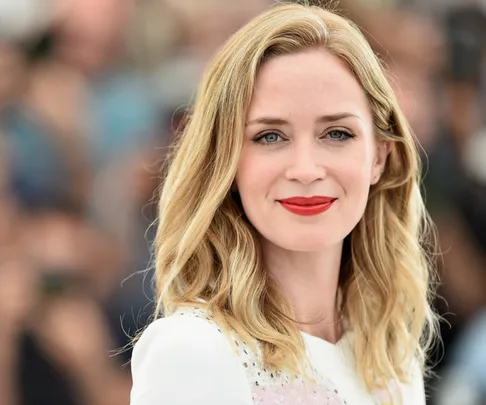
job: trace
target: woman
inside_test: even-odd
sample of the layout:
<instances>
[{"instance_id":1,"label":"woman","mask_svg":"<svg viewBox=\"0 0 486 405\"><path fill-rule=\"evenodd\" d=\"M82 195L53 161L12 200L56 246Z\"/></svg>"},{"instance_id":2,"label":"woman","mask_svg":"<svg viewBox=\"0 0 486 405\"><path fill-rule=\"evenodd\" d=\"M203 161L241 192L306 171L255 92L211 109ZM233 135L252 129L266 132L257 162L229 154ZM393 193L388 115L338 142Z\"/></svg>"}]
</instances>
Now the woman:
<instances>
[{"instance_id":1,"label":"woman","mask_svg":"<svg viewBox=\"0 0 486 405\"><path fill-rule=\"evenodd\" d=\"M425 404L422 371L425 353L436 330L436 319L429 305L431 273L424 246L427 221L418 186L419 168L414 142L380 65L363 36L350 22L317 6L279 5L251 21L228 41L210 65L202 81L191 116L172 158L160 199L156 259L157 315L165 314L147 328L135 346L132 362L133 384L131 405L357 404Z\"/></svg>"}]
</instances>

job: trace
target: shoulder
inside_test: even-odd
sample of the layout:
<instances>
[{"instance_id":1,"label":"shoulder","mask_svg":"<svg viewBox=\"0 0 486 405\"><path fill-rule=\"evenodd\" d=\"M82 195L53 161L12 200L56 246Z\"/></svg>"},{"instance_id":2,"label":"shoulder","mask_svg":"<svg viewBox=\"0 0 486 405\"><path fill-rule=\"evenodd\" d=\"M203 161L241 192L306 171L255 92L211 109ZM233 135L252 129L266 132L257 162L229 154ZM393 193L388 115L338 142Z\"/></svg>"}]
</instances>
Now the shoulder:
<instances>
[{"instance_id":1,"label":"shoulder","mask_svg":"<svg viewBox=\"0 0 486 405\"><path fill-rule=\"evenodd\" d=\"M401 382L391 381L387 384L390 391L384 389L373 393L373 395L379 403L391 403L390 393L395 397L400 398L401 402L398 402L404 405L426 405L426 398L425 394L423 372L418 360L414 359L406 374L406 380Z\"/></svg>"},{"instance_id":2,"label":"shoulder","mask_svg":"<svg viewBox=\"0 0 486 405\"><path fill-rule=\"evenodd\" d=\"M215 404L225 403L246 404L243 399L251 396L244 372L233 349L228 340L216 324L205 318L201 312L199 317L193 312L189 314L178 312L172 316L154 321L142 334L133 351L132 364L133 387L131 394L132 405L152 405L164 399L168 405L200 403L202 399Z\"/></svg>"},{"instance_id":3,"label":"shoulder","mask_svg":"<svg viewBox=\"0 0 486 405\"><path fill-rule=\"evenodd\" d=\"M402 403L405 405L425 405L426 401L423 370L419 363L418 359L414 359L409 370L407 382L401 383L401 389Z\"/></svg>"},{"instance_id":4,"label":"shoulder","mask_svg":"<svg viewBox=\"0 0 486 405\"><path fill-rule=\"evenodd\" d=\"M150 360L150 357L157 354L162 354L168 359L180 355L185 358L190 352L194 360L212 355L219 357L232 357L231 348L218 326L201 317L197 317L192 314L185 315L180 312L165 318L158 319L150 324L143 332L140 338L135 345L132 358L132 369L136 370L146 361Z\"/></svg>"},{"instance_id":5,"label":"shoulder","mask_svg":"<svg viewBox=\"0 0 486 405\"><path fill-rule=\"evenodd\" d=\"M411 369L410 388L411 393L409 395L414 401L409 403L420 405L425 405L426 401L425 389L424 382L424 373L417 359L416 361L413 362Z\"/></svg>"},{"instance_id":6,"label":"shoulder","mask_svg":"<svg viewBox=\"0 0 486 405\"><path fill-rule=\"evenodd\" d=\"M225 351L226 345L224 339L218 328L202 318L191 316L181 316L180 312L168 317L159 319L151 323L143 332L140 338L135 345L132 363L134 363L142 357L148 351L154 352L163 351L169 346L172 351L185 350L195 351L200 348L206 353L210 350L214 350L218 352Z\"/></svg>"}]
</instances>

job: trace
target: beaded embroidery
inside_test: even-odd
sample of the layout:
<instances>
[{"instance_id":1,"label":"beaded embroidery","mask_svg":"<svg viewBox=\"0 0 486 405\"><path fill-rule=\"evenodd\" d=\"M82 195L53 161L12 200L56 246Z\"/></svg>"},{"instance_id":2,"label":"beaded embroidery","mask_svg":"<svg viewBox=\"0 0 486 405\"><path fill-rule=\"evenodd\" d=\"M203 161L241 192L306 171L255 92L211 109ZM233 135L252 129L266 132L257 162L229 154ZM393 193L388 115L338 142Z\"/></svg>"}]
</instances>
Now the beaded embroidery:
<instances>
[{"instance_id":1,"label":"beaded embroidery","mask_svg":"<svg viewBox=\"0 0 486 405\"><path fill-rule=\"evenodd\" d=\"M329 379L318 376L317 383L305 383L302 377L296 376L293 380L288 373L267 368L263 363L260 345L256 341L257 352L254 351L233 331L230 335L234 342L234 347L244 369L251 391L254 405L346 405L346 401L341 398L337 389ZM200 308L186 307L175 312L173 316L186 316L204 319L221 333L223 333L222 329L214 322L213 317L205 310ZM313 370L316 375L317 371Z\"/></svg>"}]
</instances>

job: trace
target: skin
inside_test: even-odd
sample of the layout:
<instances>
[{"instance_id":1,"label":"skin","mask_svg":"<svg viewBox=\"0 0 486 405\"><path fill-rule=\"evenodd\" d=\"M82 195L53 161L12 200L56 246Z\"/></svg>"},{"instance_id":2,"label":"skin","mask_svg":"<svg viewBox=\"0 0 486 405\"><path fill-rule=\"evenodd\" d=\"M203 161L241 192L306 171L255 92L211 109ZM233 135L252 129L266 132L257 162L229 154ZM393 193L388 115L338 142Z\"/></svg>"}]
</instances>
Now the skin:
<instances>
[{"instance_id":1,"label":"skin","mask_svg":"<svg viewBox=\"0 0 486 405\"><path fill-rule=\"evenodd\" d=\"M124 33L128 26L135 3L133 0L124 1L112 0L69 0L68 2L62 1L59 5L59 17L57 46L56 51L57 57L66 63L72 68L76 68L85 74L94 74L117 59L123 47Z\"/></svg>"},{"instance_id":2,"label":"skin","mask_svg":"<svg viewBox=\"0 0 486 405\"><path fill-rule=\"evenodd\" d=\"M372 114L363 89L348 68L336 57L321 49L276 57L266 62L258 73L253 97L248 111L244 142L236 177L236 183L246 215L260 233L266 267L293 304L298 321L314 323L300 326L302 331L334 343L340 339L342 330L337 312L338 281L343 241L361 219L367 203L370 186L378 181L385 165L389 144L375 141ZM285 210L277 200L294 196L325 196L337 198L329 210L316 216L300 216ZM273 120L262 120L265 116Z\"/></svg>"}]
</instances>

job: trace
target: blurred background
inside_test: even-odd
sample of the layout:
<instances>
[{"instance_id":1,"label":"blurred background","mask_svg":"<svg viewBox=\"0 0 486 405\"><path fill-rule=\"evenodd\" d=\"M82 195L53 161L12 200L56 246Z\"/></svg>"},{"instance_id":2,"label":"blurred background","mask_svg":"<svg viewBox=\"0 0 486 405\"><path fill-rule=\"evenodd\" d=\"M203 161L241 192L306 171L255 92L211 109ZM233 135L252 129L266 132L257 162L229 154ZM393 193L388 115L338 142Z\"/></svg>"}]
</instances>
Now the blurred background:
<instances>
[{"instance_id":1,"label":"blurred background","mask_svg":"<svg viewBox=\"0 0 486 405\"><path fill-rule=\"evenodd\" d=\"M152 311L150 248L154 230L150 225L155 215L153 195L159 185L160 167L174 133L192 96L207 60L234 31L273 2L265 0L0 0L0 405L128 405L131 380L129 363L130 349L115 355L148 320ZM391 82L421 146L424 163L424 191L430 211L438 227L440 246L444 254L440 262L441 285L437 308L447 321L442 324L443 343L430 358L437 376L427 381L431 405L486 405L486 27L486 0L341 0L338 9L358 23L386 65Z\"/></svg>"}]
</instances>

